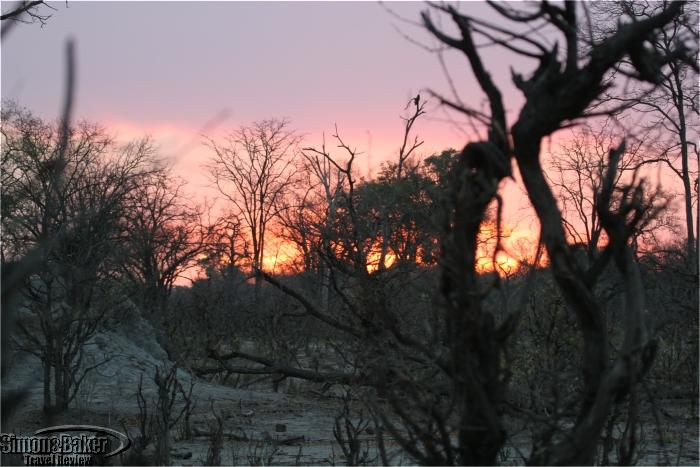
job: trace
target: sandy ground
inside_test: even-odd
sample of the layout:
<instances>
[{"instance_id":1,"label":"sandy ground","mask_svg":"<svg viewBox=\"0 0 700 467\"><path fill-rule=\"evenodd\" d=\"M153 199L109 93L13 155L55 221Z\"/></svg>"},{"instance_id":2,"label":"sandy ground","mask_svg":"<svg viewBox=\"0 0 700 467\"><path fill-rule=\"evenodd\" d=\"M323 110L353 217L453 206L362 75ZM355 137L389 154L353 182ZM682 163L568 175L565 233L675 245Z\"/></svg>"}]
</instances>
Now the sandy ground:
<instances>
[{"instance_id":1,"label":"sandy ground","mask_svg":"<svg viewBox=\"0 0 700 467\"><path fill-rule=\"evenodd\" d=\"M306 385L304 392L288 394L232 388L196 379L192 394L197 402L191 418L193 438L181 441L178 425L173 430L173 463L183 465L201 465L206 458L209 442L207 433L211 432L215 419L211 409L212 400L216 414L224 420L224 447L221 454L223 464L244 465L266 463L271 457L275 464L343 464L343 456L334 441L332 426L341 406L340 400L314 395L314 390L320 391L320 386ZM18 355L11 370L2 380L2 391L24 389L28 395L17 408L10 425L3 430L30 433L42 427L67 423L100 425L124 432L124 425L135 436L139 411L135 394L142 374L145 399L155 400L156 388L152 380L156 368L168 360L165 352L155 343L151 326L144 321L113 332L96 335L89 344L88 361L101 361L106 355L111 359L92 373L85 381L70 410L49 420L41 413L42 397L41 365L34 356ZM186 389L194 378L184 370L178 370L178 379ZM366 433L367 442L374 440L374 436Z\"/></svg>"},{"instance_id":2,"label":"sandy ground","mask_svg":"<svg viewBox=\"0 0 700 467\"><path fill-rule=\"evenodd\" d=\"M193 392L198 403L190 420L194 437L182 441L177 426L173 431L172 463L178 465L201 465L206 461L209 440L208 434L214 421L210 400L214 405L214 410L224 421L224 445L221 455L222 464L231 465L275 464L280 465L310 464L341 465L345 463L341 451L333 438L333 423L341 408L340 400L318 395L319 388L309 384L291 395L262 390L243 390L196 380ZM2 430L28 433L48 425L85 423L108 427L120 431L126 426L133 436L136 432L138 409L135 394L139 379L144 373L144 394L148 400L155 398L155 386L152 381L153 370L166 359L165 352L154 342L152 329L146 322L138 322L116 332L99 334L91 341L89 353L97 360L110 355L111 360L86 379L72 409L48 421L41 412L42 396L41 370L37 359L29 356L16 358L12 369L2 380L2 391L24 388L29 396L18 406L11 424ZM666 432L660 440L654 433L652 425L647 428L642 464L698 465L698 419L688 415L687 402L680 401L666 403L660 418ZM529 443L529 435L522 433L514 437L501 460L505 464L523 464L519 454ZM370 457L376 456L373 434L365 433L361 437L368 448ZM187 388L192 378L187 372L180 370L177 377ZM411 460L397 453L392 462L398 464L411 464Z\"/></svg>"}]
</instances>

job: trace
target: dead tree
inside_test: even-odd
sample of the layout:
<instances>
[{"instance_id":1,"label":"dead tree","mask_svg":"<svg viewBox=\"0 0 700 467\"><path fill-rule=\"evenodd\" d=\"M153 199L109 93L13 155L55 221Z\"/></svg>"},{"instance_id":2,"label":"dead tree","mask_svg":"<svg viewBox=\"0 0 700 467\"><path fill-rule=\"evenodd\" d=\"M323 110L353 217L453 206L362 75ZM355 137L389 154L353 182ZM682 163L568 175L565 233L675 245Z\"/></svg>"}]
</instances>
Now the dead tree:
<instances>
[{"instance_id":1,"label":"dead tree","mask_svg":"<svg viewBox=\"0 0 700 467\"><path fill-rule=\"evenodd\" d=\"M19 307L24 284L33 275L41 270L46 249L50 249L56 238L45 237L39 244L29 251L20 252L18 248L14 249L15 257L10 261L6 260L5 248L0 248L0 272L3 278L1 291L2 303L2 311L0 342L2 357L0 364L0 376L5 377L13 365L10 357L11 337L16 327L16 313ZM3 124L1 129L3 149L0 153L0 164L2 175L2 191L0 195L2 207L1 217L4 222L12 213L12 208L15 203L21 202L22 196L18 186L12 182L14 177L5 170L8 164L17 162L4 150L7 139L5 132L7 114L3 112L1 120ZM75 68L74 45L72 41L66 43L66 90L61 119L61 134L58 140L65 141L68 137L67 133L71 123L75 78ZM12 418L18 406L28 395L28 391L21 389L16 391L8 391L2 396L0 410L2 414L0 425L5 427ZM64 174L66 144L61 144L48 178L54 186L59 186L62 182ZM24 14L19 9L14 11L12 16ZM6 34L9 28L3 26L2 37ZM11 196L8 196L8 183L10 187ZM3 233L7 231L3 222Z\"/></svg>"},{"instance_id":2,"label":"dead tree","mask_svg":"<svg viewBox=\"0 0 700 467\"><path fill-rule=\"evenodd\" d=\"M628 113L641 113L647 116L640 126L651 133L647 163L660 163L667 167L682 183L684 225L686 232L686 253L690 259L697 256L696 217L694 222L693 206L698 196L693 185L697 184L698 170L698 149L696 141L700 130L700 88L698 81L697 48L692 55L680 55L669 61L660 78L658 86L653 87L635 86L622 92L612 89L605 93L608 101ZM658 34L650 38L648 44L660 57L673 55L678 43L698 41L698 4L692 2L683 6L682 12ZM613 25L610 20L625 14L635 21L646 19L658 13L664 6L664 2L630 1L597 3L592 8L594 34L605 34ZM622 60L619 67L623 72L633 68L635 57Z\"/></svg>"},{"instance_id":3,"label":"dead tree","mask_svg":"<svg viewBox=\"0 0 700 467\"><path fill-rule=\"evenodd\" d=\"M310 148L306 148L301 152L305 162L305 168L310 180L309 185L313 186L320 192L312 201L307 201L306 212L300 217L303 223L298 222L289 229L299 234L293 236L304 238L312 238L311 252L317 256L319 274L321 278L321 301L324 311L328 310L329 300L331 293L330 270L319 253L329 251L331 247L328 233L332 231L338 215L338 205L340 197L346 182L346 177L322 154L327 154L325 147L325 137L320 152Z\"/></svg>"},{"instance_id":4,"label":"dead tree","mask_svg":"<svg viewBox=\"0 0 700 467\"><path fill-rule=\"evenodd\" d=\"M153 461L158 465L168 465L170 457L171 431L184 416L185 425L182 433L187 440L191 435L189 425L189 419L196 404L196 400L193 396L194 380L191 381L187 390L177 376L178 369L176 364L170 367L164 365L155 367L152 381L155 385L156 393L154 398L149 400L144 393L144 371L140 375L135 397L139 411L137 418L137 433L134 439L133 451L126 456L126 463L144 463ZM144 453L150 444L154 445L154 459L149 458ZM178 400L182 406L178 411L175 406ZM124 433L129 433L128 428L124 425Z\"/></svg>"},{"instance_id":5,"label":"dead tree","mask_svg":"<svg viewBox=\"0 0 700 467\"><path fill-rule=\"evenodd\" d=\"M352 410L353 396L352 391L348 389L341 397L342 403L342 408L339 414L335 418L333 430L333 435L337 444L341 450L347 466L366 465L373 465L379 460L377 456L370 456L369 444L366 439L363 447L362 435L367 434L372 432L371 423L371 419L365 417L362 409L358 410Z\"/></svg>"},{"instance_id":6,"label":"dead tree","mask_svg":"<svg viewBox=\"0 0 700 467\"><path fill-rule=\"evenodd\" d=\"M0 35L3 39L17 23L31 23L38 22L43 26L51 16L45 9L55 10L55 8L42 0L23 0L10 5L12 6L1 13L0 20L2 23Z\"/></svg>"},{"instance_id":7,"label":"dead tree","mask_svg":"<svg viewBox=\"0 0 700 467\"><path fill-rule=\"evenodd\" d=\"M128 202L129 215L126 220L127 226L123 254L125 259L122 269L127 279L135 286L137 295L141 297L141 304L144 310L152 314L161 315L164 311L169 296L175 282L185 272L196 265L197 258L207 247L212 229L202 223L202 209L193 205L183 194L185 182L177 179L166 170L160 170L146 179L130 195ZM152 151L149 141L142 141L143 151Z\"/></svg>"},{"instance_id":8,"label":"dead tree","mask_svg":"<svg viewBox=\"0 0 700 467\"><path fill-rule=\"evenodd\" d=\"M497 325L492 316L483 310L480 298L483 294L475 280L474 245L485 208L495 196L499 180L507 176L511 158L515 160L541 225L541 240L547 250L555 280L579 324L583 349L581 373L584 389L573 428L560 427L558 434L533 447L530 461L537 464L591 464L601 431L613 405L622 400L644 375L654 357L655 342L645 327L643 289L628 240L648 207L641 202L644 184L637 182L621 188L613 186L620 150L612 150L604 183L597 194L598 214L610 241L598 261L585 271L576 261L567 242L561 214L541 164L540 151L543 139L565 126L573 124L591 114L587 111L609 84L604 83L608 73L626 56L634 57L635 78L657 84L662 78L662 67L675 57L690 53L681 43L665 56L648 50L643 45L680 14L682 3L670 4L649 19L620 24L616 31L592 44L584 55L578 33L579 8L574 2L558 6L543 1L532 9L518 10L503 4L488 4L515 27L503 27L460 13L453 6L433 5L433 9L450 17L460 34L455 37L438 29L429 11L422 14L425 27L442 43L463 53L490 105L488 114L442 98L443 102L488 126L488 139L466 145L454 174L452 186L454 214L443 244L443 291L446 301L451 354L449 368L453 386L452 399L458 415L456 444L447 436L437 437L418 426L411 439L401 438L404 448L411 449L421 462L473 464L494 464L506 437L501 415L508 388L507 341L519 317L517 312ZM481 37L514 53L538 60L539 66L529 78L513 71L513 82L526 99L514 124L508 127L501 93L486 69L475 38ZM626 294L625 345L612 361L604 315L593 288L604 265L612 259L624 279ZM564 40L551 45L526 33L518 33L518 28L550 28ZM621 200L613 206L610 199L619 188Z\"/></svg>"},{"instance_id":9,"label":"dead tree","mask_svg":"<svg viewBox=\"0 0 700 467\"><path fill-rule=\"evenodd\" d=\"M268 283L296 301L300 309L294 316L313 319L332 336L324 346L336 359L336 363L327 354L318 365L307 368L238 350L222 352L215 348L209 349L209 357L226 371L244 374L276 375L332 384L360 384L381 388L386 386L387 360L393 369L409 362L425 368L430 367L437 358L441 347L434 338L438 333L429 333L430 344L425 342L425 332L418 334L406 324L406 319L395 309L391 309L385 288L390 281L400 282L406 278L404 274L382 268L372 271L368 268L370 254L381 238L381 230L367 221L358 209L358 182L354 169L358 151L350 147L337 133L333 135L342 154L334 154L323 145L319 148L305 148L303 153L312 173L318 180L318 202L323 211L311 217L312 223L298 226L308 230L302 233L313 238L313 249L321 267L323 288L320 298L288 285L284 279L276 277L266 271L258 270L258 274ZM196 370L201 374L214 373L222 370L216 368ZM252 363L253 367L232 363L236 360ZM327 300L331 295L338 307L330 307ZM345 363L339 366L337 359ZM438 349L431 348L434 343Z\"/></svg>"},{"instance_id":10,"label":"dead tree","mask_svg":"<svg viewBox=\"0 0 700 467\"><path fill-rule=\"evenodd\" d=\"M588 262L592 263L597 257L602 245L607 242L602 224L597 211L597 200L596 195L600 190L608 163L609 150L616 146L616 136L610 120L606 120L600 127L586 126L573 131L569 140L561 145L559 149L549 157L546 176L561 205L563 223L567 236L571 241L584 247ZM640 140L626 144L626 152L620 157L616 173L615 185L621 184L625 177L641 171L649 160ZM638 236L645 235L651 237L662 227L672 227L665 218L653 219L648 218L638 228L632 243L636 245ZM666 203L666 197L659 187L650 195L659 203Z\"/></svg>"},{"instance_id":11,"label":"dead tree","mask_svg":"<svg viewBox=\"0 0 700 467\"><path fill-rule=\"evenodd\" d=\"M418 136L414 136L413 142L409 145L409 137L414 124L421 115L425 114L425 101L421 101L420 94L417 94L415 98L411 99L407 105L407 108L413 105L413 109L411 113L408 117L401 117L404 121L405 125L403 140L399 152L399 158L396 170L396 178L401 180L403 173L404 165L414 152L417 149L423 144L423 141L419 140Z\"/></svg>"},{"instance_id":12,"label":"dead tree","mask_svg":"<svg viewBox=\"0 0 700 467\"><path fill-rule=\"evenodd\" d=\"M211 229L211 233L205 249L206 259L200 261L200 263L205 263L205 267L211 267L221 272L224 277L233 278L240 268L240 262L248 255L248 243L242 232L242 225L236 215L230 212L223 215L212 224Z\"/></svg>"},{"instance_id":13,"label":"dead tree","mask_svg":"<svg viewBox=\"0 0 700 467\"><path fill-rule=\"evenodd\" d=\"M214 409L214 401L210 399L210 409L213 419L210 423L210 429L211 433L209 437L209 445L207 451L206 458L203 465L212 466L217 466L222 464L221 456L221 452L223 448L224 422L223 417Z\"/></svg>"},{"instance_id":14,"label":"dead tree","mask_svg":"<svg viewBox=\"0 0 700 467\"><path fill-rule=\"evenodd\" d=\"M207 167L216 188L236 209L242 218L248 230L252 248L252 269L262 269L265 250L265 243L268 227L278 216L279 205L292 180L294 158L300 138L289 126L289 121L272 119L256 122L249 126L243 126L228 135L222 143L209 139L209 146L215 152L211 162Z\"/></svg>"},{"instance_id":15,"label":"dead tree","mask_svg":"<svg viewBox=\"0 0 700 467\"><path fill-rule=\"evenodd\" d=\"M112 279L115 269L116 258L113 254L123 231L121 223L126 196L149 171L149 158L144 153L127 151L114 145L101 128L86 123L59 131L24 111L15 109L3 122L3 170L11 173L12 197L15 198L3 219L3 257L12 259L39 245L51 245L42 249L41 269L25 281L23 292L29 314L18 321L18 343L21 348L39 357L44 368L44 410L64 410L70 404L86 374L95 367L83 363L84 346L103 323L107 313L119 308L121 299L114 291ZM57 165L62 176L56 180Z\"/></svg>"},{"instance_id":16,"label":"dead tree","mask_svg":"<svg viewBox=\"0 0 700 467\"><path fill-rule=\"evenodd\" d=\"M500 321L483 303L489 290L479 274L477 260L479 236L491 204L500 204L499 182L510 175L512 160L517 163L525 188L539 220L541 241L546 249L555 282L578 323L582 352L580 359L581 395L572 404L575 416L545 431L532 448L529 461L536 464L592 464L602 431L613 408L633 391L652 363L656 344L646 325L643 287L630 241L642 222L654 210L644 193L644 181L635 177L625 185L616 185L618 164L625 145L610 150L602 181L594 193L597 216L609 241L592 265L580 265L568 242L562 214L544 172L540 151L544 139L595 114L591 108L610 84L609 75L626 56L634 57L633 78L658 84L664 66L672 59L693 53L680 44L664 56L649 50L643 45L680 14L682 3L669 4L651 18L623 23L603 39L582 45L579 32L579 17L584 6L566 2L563 6L543 2L519 11L501 3L489 4L510 26L501 26L458 12L454 7L440 4L423 14L424 27L443 44L464 54L488 103L487 112L435 95L446 105L467 115L487 129L483 140L467 144L459 154L447 181L448 209L441 240L441 301L433 334L417 336L405 330L399 317L389 309L377 274L368 273L362 221L354 204L355 180L351 169L357 153L335 134L339 147L346 152L346 161L340 162L323 149L315 151L347 179L339 198L343 201L343 234L324 254L332 266L330 280L345 312L342 316L318 306L315 301L263 271L258 272L271 284L298 301L305 313L341 333L360 350L345 362L355 371L305 370L238 351L212 355L234 371L284 375L318 381L372 386L385 398L391 410L374 403L384 428L419 464L495 464L508 436L503 418L510 388L513 336L523 312L525 300ZM502 94L482 60L479 39L537 61L538 65L530 77L513 72L513 82L526 99L514 123L509 124ZM625 335L621 350L610 350L607 322L595 286L608 264L613 264L622 278L626 298L623 316ZM441 30L432 19L431 12L445 15L455 23L456 37ZM254 368L229 367L228 360L241 359L258 364ZM360 294L338 280L338 271L351 276ZM548 29L547 40L528 32Z\"/></svg>"},{"instance_id":17,"label":"dead tree","mask_svg":"<svg viewBox=\"0 0 700 467\"><path fill-rule=\"evenodd\" d=\"M170 457L171 431L184 416L189 417L193 401L192 397L193 383L186 392L177 376L178 369L176 364L171 367L156 367L153 378L156 388L156 397L153 403L153 416L152 428L155 432L153 436L155 443L155 462L159 465L168 465ZM178 393L183 404L179 412L174 408L178 397Z\"/></svg>"}]
</instances>

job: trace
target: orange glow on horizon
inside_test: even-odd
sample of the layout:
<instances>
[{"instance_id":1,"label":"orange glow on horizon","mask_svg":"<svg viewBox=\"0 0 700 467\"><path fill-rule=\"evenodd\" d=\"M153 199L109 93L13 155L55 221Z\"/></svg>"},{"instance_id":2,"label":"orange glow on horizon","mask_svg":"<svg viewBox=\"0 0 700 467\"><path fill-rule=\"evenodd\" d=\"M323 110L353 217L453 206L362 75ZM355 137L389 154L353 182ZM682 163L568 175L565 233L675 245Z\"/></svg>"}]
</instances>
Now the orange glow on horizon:
<instances>
[{"instance_id":1,"label":"orange glow on horizon","mask_svg":"<svg viewBox=\"0 0 700 467\"><path fill-rule=\"evenodd\" d=\"M278 238L272 241L272 246L267 248L262 260L262 269L267 272L273 273L281 273L285 274L293 271L295 262L299 259L300 254L296 247L293 243Z\"/></svg>"},{"instance_id":2,"label":"orange glow on horizon","mask_svg":"<svg viewBox=\"0 0 700 467\"><path fill-rule=\"evenodd\" d=\"M476 260L476 269L479 274L496 273L503 277L508 277L516 273L523 268L533 264L535 260L537 234L528 229L502 227L501 249L494 258L493 252L496 245L495 232L495 225L487 221L482 227L480 242ZM279 237L270 237L267 242L262 262L262 266L265 271L273 274L292 275L299 272L302 253L294 243ZM381 255L381 243L377 241L368 254L366 268L369 273L373 273L379 270ZM178 281L178 285L187 285L190 281L204 278L206 273L203 267L199 266L193 269ZM385 253L384 266L387 270L397 263L397 255L389 248ZM548 263L544 250L537 265L544 268ZM244 271L251 271L250 264L244 261L240 266ZM207 255L200 255L197 259L201 260L206 259ZM424 264L418 255L417 264Z\"/></svg>"},{"instance_id":3,"label":"orange glow on horizon","mask_svg":"<svg viewBox=\"0 0 700 467\"><path fill-rule=\"evenodd\" d=\"M495 272L504 277L510 276L523 267L534 264L535 260L538 233L527 229L502 226L501 250L496 254L494 262L493 251L496 245L495 232L495 224L487 222L482 227L478 256L476 260L476 269L480 274ZM273 242L275 247L267 250L263 260L263 266L266 271L287 274L292 273L296 270L295 266L300 259L301 253L295 245L280 238L276 238ZM381 257L381 245L378 240L367 255L367 272L373 273L379 270ZM397 255L390 249L385 253L384 268L390 268L397 262ZM548 264L544 250L536 266L542 267ZM417 263L422 264L419 256Z\"/></svg>"},{"instance_id":4,"label":"orange glow on horizon","mask_svg":"<svg viewBox=\"0 0 700 467\"><path fill-rule=\"evenodd\" d=\"M370 273L376 272L380 268L381 254L378 244L377 247L372 249L372 250L367 256L367 271ZM384 262L384 268L390 268L396 261L396 256L392 251L387 251L385 255Z\"/></svg>"},{"instance_id":5,"label":"orange glow on horizon","mask_svg":"<svg viewBox=\"0 0 700 467\"><path fill-rule=\"evenodd\" d=\"M494 257L494 251L496 247L496 224L491 221L487 221L482 224L476 261L476 271L483 274L495 272L502 277L507 277L518 272L522 268L533 264L536 260L538 233L526 228L512 227L502 221L500 249ZM544 253L537 262L538 267L546 266L547 262Z\"/></svg>"}]
</instances>

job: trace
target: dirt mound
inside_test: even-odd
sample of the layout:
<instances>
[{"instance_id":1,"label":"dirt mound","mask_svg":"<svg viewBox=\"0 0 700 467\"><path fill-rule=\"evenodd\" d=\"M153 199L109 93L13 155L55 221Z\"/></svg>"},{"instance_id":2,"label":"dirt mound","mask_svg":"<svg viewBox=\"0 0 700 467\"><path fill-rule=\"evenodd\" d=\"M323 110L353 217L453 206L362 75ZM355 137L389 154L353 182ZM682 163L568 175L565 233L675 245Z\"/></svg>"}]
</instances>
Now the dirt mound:
<instances>
[{"instance_id":1,"label":"dirt mound","mask_svg":"<svg viewBox=\"0 0 700 467\"><path fill-rule=\"evenodd\" d=\"M166 351L158 344L155 328L141 316L135 314L124 321L113 330L100 332L94 335L84 347L83 369L99 364L94 370L90 371L81 385L73 405L91 410L99 409L129 415L137 412L135 396L139 381L143 374L144 395L148 398L155 395L155 386L152 381L156 368L161 367L172 368L173 362L168 359ZM19 351L13 359L14 363L1 382L3 391L25 389L30 393L24 404L33 408L41 408L43 386L41 361L36 357ZM202 400L215 399L225 399L239 401L260 400L276 400L285 399L283 395L258 393L220 386L201 381L195 381L195 395ZM178 379L186 388L195 377L183 369L178 369Z\"/></svg>"}]
</instances>

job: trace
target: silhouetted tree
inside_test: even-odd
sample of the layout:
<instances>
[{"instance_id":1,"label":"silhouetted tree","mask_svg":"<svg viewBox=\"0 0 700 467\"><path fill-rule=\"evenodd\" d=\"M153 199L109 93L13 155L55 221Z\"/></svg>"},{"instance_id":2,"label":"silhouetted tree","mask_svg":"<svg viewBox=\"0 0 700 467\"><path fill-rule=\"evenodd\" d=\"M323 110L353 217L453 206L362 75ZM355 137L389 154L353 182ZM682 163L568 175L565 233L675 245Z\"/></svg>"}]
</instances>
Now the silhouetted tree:
<instances>
[{"instance_id":1,"label":"silhouetted tree","mask_svg":"<svg viewBox=\"0 0 700 467\"><path fill-rule=\"evenodd\" d=\"M619 105L619 111L625 110L640 113L646 117L640 124L651 134L649 138L650 153L647 157L647 163L663 163L679 178L683 187L683 207L686 235L686 251L689 258L697 258L697 234L694 230L698 219L694 221L693 204L697 204L698 163L699 157L697 142L700 128L700 87L698 83L698 61L697 48L686 55L676 53L680 44L688 43L691 48L700 34L698 27L698 3L691 2L684 5L681 12L656 35L649 38L650 56L667 60L667 64L659 76L658 85L653 87L636 86L621 93L612 88L607 94L609 101ZM625 1L603 2L592 5L594 33L603 34L613 26L611 19L623 15L637 21L650 18L666 7L667 2ZM622 60L619 69L619 74L628 74L641 64L635 55Z\"/></svg>"},{"instance_id":2,"label":"silhouetted tree","mask_svg":"<svg viewBox=\"0 0 700 467\"><path fill-rule=\"evenodd\" d=\"M26 313L18 318L18 346L40 358L44 369L44 410L64 410L70 404L87 373L104 362L89 364L83 361L84 346L104 321L109 312L120 305L119 294L114 290L117 258L113 254L124 232L123 217L127 197L149 174L152 159L138 145L116 146L99 126L84 123L68 128L66 135L55 126L47 124L21 109L9 105L3 111L3 171L9 174L12 201L3 218L3 258L13 260L42 245L41 267L26 279L23 290ZM61 166L59 178L55 176L57 163Z\"/></svg>"},{"instance_id":3,"label":"silhouetted tree","mask_svg":"<svg viewBox=\"0 0 700 467\"><path fill-rule=\"evenodd\" d=\"M561 206L563 224L570 241L584 246L589 263L595 261L602 246L607 242L601 220L598 214L596 193L600 191L604 176L607 169L609 151L616 146L618 138L611 121L606 121L600 127L584 126L572 131L571 138L550 155L547 176ZM657 206L652 212L659 215L647 216L636 228L631 240L636 248L639 237L645 237L648 243L656 239L656 235L662 231L674 228L672 216L660 214L669 206L669 196L659 187L649 194L649 201ZM639 172L649 159L641 140L627 145L618 162L615 185L619 184ZM656 245L648 244L646 250L658 245L658 239Z\"/></svg>"},{"instance_id":4,"label":"silhouetted tree","mask_svg":"<svg viewBox=\"0 0 700 467\"><path fill-rule=\"evenodd\" d=\"M12 3L9 8L2 8L4 10L0 16L0 20L2 23L0 35L4 38L16 23L31 23L38 22L43 26L52 14L46 13L46 9L55 9L43 0L24 0L18 2Z\"/></svg>"},{"instance_id":5,"label":"silhouetted tree","mask_svg":"<svg viewBox=\"0 0 700 467\"><path fill-rule=\"evenodd\" d=\"M509 386L508 341L523 311L521 306L500 323L482 306L483 291L477 277L475 260L477 238L488 204L496 198L499 181L509 175L510 159L514 159L541 225L541 240L547 250L553 276L568 306L576 316L582 342L581 371L583 390L572 425L549 426L533 448L530 461L537 464L585 464L593 462L600 433L613 406L631 392L646 372L653 359L656 343L647 328L644 313L644 290L633 253L627 243L650 206L643 199L644 183L635 178L625 186L615 187L618 161L624 151L624 143L617 149L611 150L601 186L595 194L598 215L609 241L599 259L587 269L579 265L568 243L560 209L544 174L539 152L544 139L563 127L579 121L605 89L606 74L627 56L632 58L637 78L657 85L663 78L662 69L673 58L691 53L681 45L664 55L643 46L681 13L682 3L669 4L647 19L619 23L618 29L583 48L578 31L580 8L572 2L559 6L544 1L521 9L493 2L488 4L514 27L496 25L456 10L452 5L434 5L432 9L451 18L458 34L446 33L436 25L429 11L423 13L424 25L441 43L464 54L488 103L488 113L441 98L446 103L487 127L487 139L469 144L462 150L450 187L453 208L449 230L443 239L443 270L442 291L445 298L449 353L447 370L451 383L449 411L456 414L452 417L428 404L418 391L413 393L414 410L400 410L408 436L394 430L395 438L421 463L494 464L507 436L501 416ZM482 37L516 54L537 60L539 67L527 78L513 71L513 81L524 97L524 103L512 126L508 124L502 94L484 65L475 37ZM614 358L609 350L605 317L593 288L606 264L612 260L622 276L625 298L624 343ZM517 27L549 28L559 39L546 41L520 31ZM456 442L444 434L456 431ZM425 417L434 424L418 421Z\"/></svg>"},{"instance_id":6,"label":"silhouetted tree","mask_svg":"<svg viewBox=\"0 0 700 467\"><path fill-rule=\"evenodd\" d=\"M252 250L252 269L262 269L268 226L279 216L279 204L288 189L294 175L293 165L300 137L289 127L289 121L270 119L256 122L248 126L242 126L227 136L222 143L209 139L209 146L215 152L211 162L207 167L217 189L236 209L249 232Z\"/></svg>"},{"instance_id":7,"label":"silhouetted tree","mask_svg":"<svg viewBox=\"0 0 700 467\"><path fill-rule=\"evenodd\" d=\"M124 246L124 257L123 270L126 276L136 286L136 293L140 296L143 309L151 313L163 312L174 283L187 270L197 265L198 256L204 252L208 245L211 228L203 224L202 210L185 197L183 190L185 182L176 178L165 169L160 169L145 180L131 192L128 201L128 214L125 220L128 234ZM143 151L152 151L148 143L144 142Z\"/></svg>"}]
</instances>

